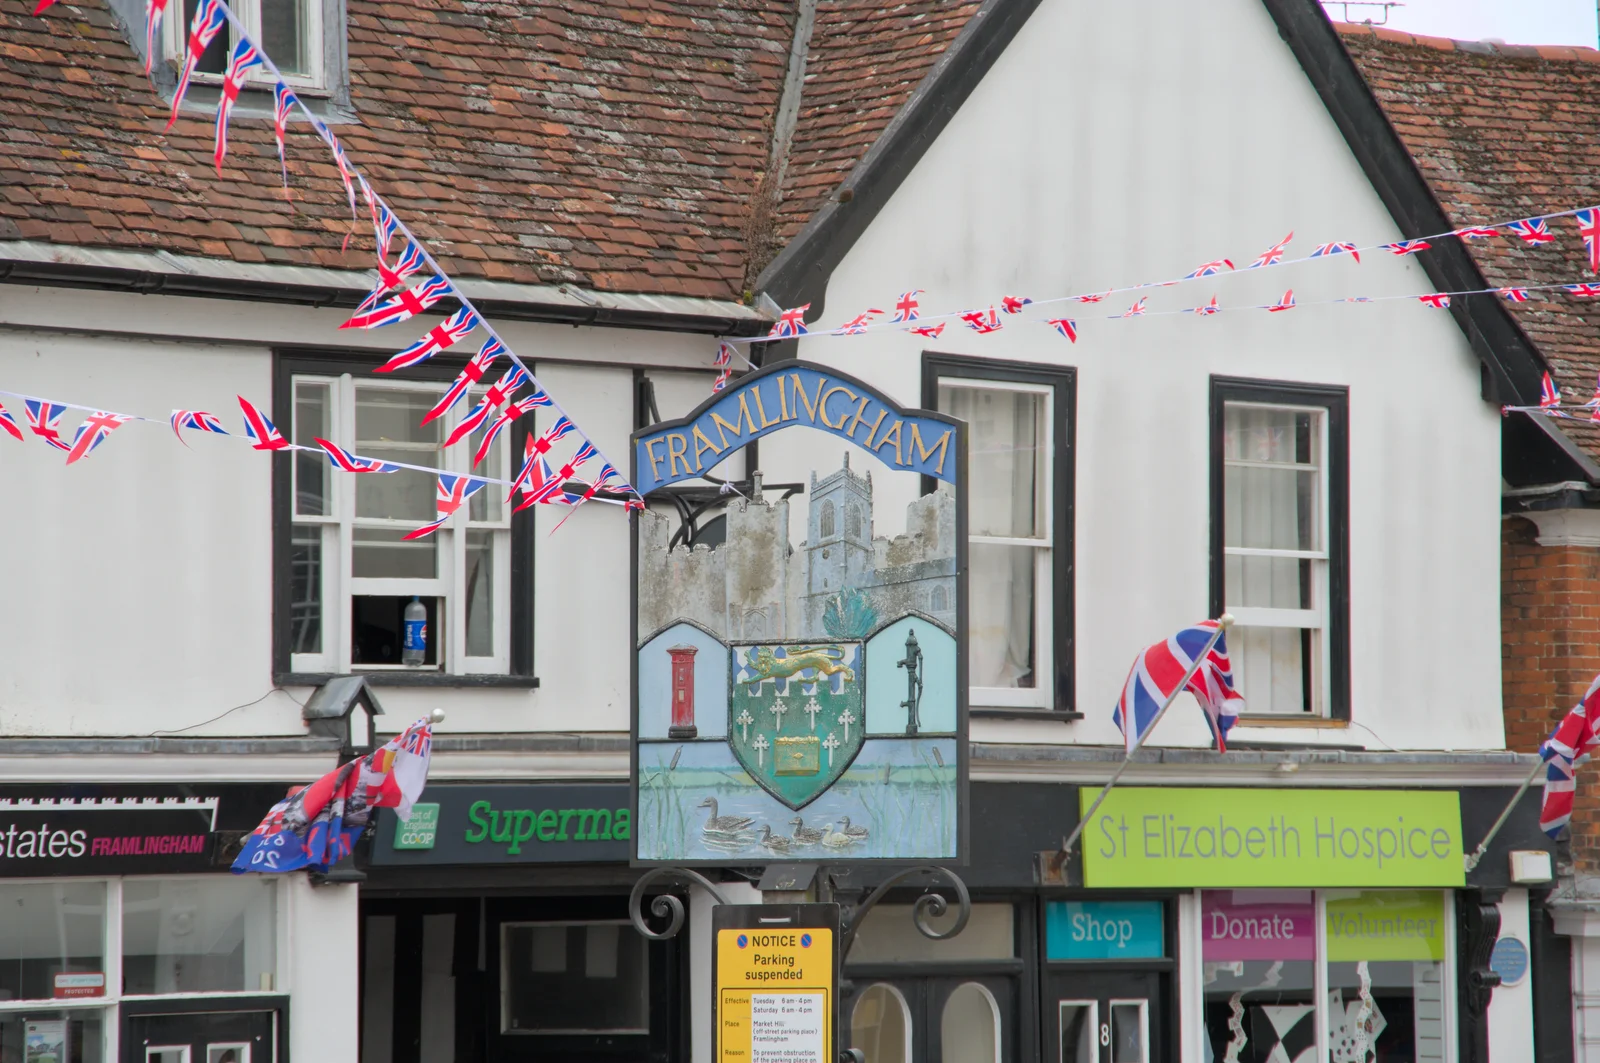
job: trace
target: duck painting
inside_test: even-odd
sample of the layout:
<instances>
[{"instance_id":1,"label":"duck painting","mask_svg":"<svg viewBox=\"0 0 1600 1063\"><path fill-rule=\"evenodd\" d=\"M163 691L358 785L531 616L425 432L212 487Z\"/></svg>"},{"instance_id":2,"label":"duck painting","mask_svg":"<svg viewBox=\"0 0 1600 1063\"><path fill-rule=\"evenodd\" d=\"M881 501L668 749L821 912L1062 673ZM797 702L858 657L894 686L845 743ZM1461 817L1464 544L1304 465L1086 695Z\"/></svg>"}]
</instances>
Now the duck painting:
<instances>
[{"instance_id":1,"label":"duck painting","mask_svg":"<svg viewBox=\"0 0 1600 1063\"><path fill-rule=\"evenodd\" d=\"M859 840L865 840L869 835L869 829L865 827L851 824L850 817L845 816L841 818L841 833L852 839Z\"/></svg>"},{"instance_id":2,"label":"duck painting","mask_svg":"<svg viewBox=\"0 0 1600 1063\"><path fill-rule=\"evenodd\" d=\"M834 830L833 823L825 826L823 833L822 844L826 847L836 849L843 849L855 843L859 839Z\"/></svg>"},{"instance_id":3,"label":"duck painting","mask_svg":"<svg viewBox=\"0 0 1600 1063\"><path fill-rule=\"evenodd\" d=\"M710 810L710 814L702 830L708 834L735 834L748 828L754 823L754 818L735 815L719 816L718 803L714 797L706 797L696 808Z\"/></svg>"},{"instance_id":4,"label":"duck painting","mask_svg":"<svg viewBox=\"0 0 1600 1063\"><path fill-rule=\"evenodd\" d=\"M790 851L792 842L790 838L780 835L773 834L769 825L762 825L760 836L760 843L763 847L776 854L786 854Z\"/></svg>"},{"instance_id":5,"label":"duck painting","mask_svg":"<svg viewBox=\"0 0 1600 1063\"><path fill-rule=\"evenodd\" d=\"M813 845L822 841L825 835L825 831L804 826L802 817L797 816L790 821L793 828L793 839L795 843L802 845Z\"/></svg>"}]
</instances>

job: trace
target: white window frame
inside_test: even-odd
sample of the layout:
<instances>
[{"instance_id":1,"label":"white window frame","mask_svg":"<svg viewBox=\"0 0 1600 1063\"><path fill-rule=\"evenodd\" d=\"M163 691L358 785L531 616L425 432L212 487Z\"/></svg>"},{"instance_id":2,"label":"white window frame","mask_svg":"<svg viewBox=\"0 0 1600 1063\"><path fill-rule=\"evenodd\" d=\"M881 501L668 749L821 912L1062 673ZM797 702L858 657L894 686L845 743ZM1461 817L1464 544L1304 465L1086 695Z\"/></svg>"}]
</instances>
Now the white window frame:
<instances>
[{"instance_id":1,"label":"white window frame","mask_svg":"<svg viewBox=\"0 0 1600 1063\"><path fill-rule=\"evenodd\" d=\"M353 573L354 528L359 527L410 532L419 521L355 517L355 475L327 467L328 516L298 514L298 457L291 463L290 548L295 527L322 527L320 585L322 647L319 653L291 653L292 673L402 672L455 675L502 675L510 673L511 623L511 506L498 496L499 518L472 521L470 500L433 535L440 562L433 579L354 578ZM354 664L349 603L354 595L411 595L444 599L443 623L445 638L433 666ZM291 433L296 427L298 387L303 384L329 387L332 440L359 454L355 409L357 390L394 390L442 396L448 383L355 379L352 374L332 375L296 372L291 378ZM493 531L493 653L487 657L466 655L466 539L469 531ZM415 462L458 473L508 479L509 432L505 432L480 467L470 467L475 445L470 439ZM444 439L485 389L479 388L439 419ZM505 492L503 484L489 483L480 493Z\"/></svg>"},{"instance_id":2,"label":"white window frame","mask_svg":"<svg viewBox=\"0 0 1600 1063\"><path fill-rule=\"evenodd\" d=\"M282 80L292 88L318 94L328 91L328 73L325 58L324 13L322 0L296 0L302 5L304 53L309 70L303 73L282 72ZM163 53L179 66L185 61L190 25L181 0L173 0L161 26ZM261 0L229 0L229 5L245 24L249 38L259 43L261 39ZM263 66L249 71L247 82L250 86L271 88L275 79ZM196 71L191 80L200 84L220 84L221 75ZM230 22L225 32L230 54L237 41L236 34Z\"/></svg>"},{"instance_id":3,"label":"white window frame","mask_svg":"<svg viewBox=\"0 0 1600 1063\"><path fill-rule=\"evenodd\" d=\"M1295 719L1328 719L1331 703L1331 646L1330 541L1331 533L1330 488L1329 411L1327 406L1234 400L1223 400L1223 425L1226 432L1227 410L1233 408L1312 414L1315 418L1319 463L1313 466L1299 463L1265 462L1222 457L1224 482L1229 468L1315 469L1318 481L1317 500L1318 505L1317 550L1251 548L1228 546L1226 525L1223 534L1224 558L1260 557L1311 560L1313 568L1311 584L1313 608L1301 609L1238 606L1226 601L1226 574L1223 591L1225 604L1237 627L1285 628L1317 631L1315 658L1305 662L1314 670L1309 685L1312 703L1303 710L1278 710L1246 700L1248 714ZM1243 637L1237 636L1230 641L1230 651L1238 656Z\"/></svg>"},{"instance_id":4,"label":"white window frame","mask_svg":"<svg viewBox=\"0 0 1600 1063\"><path fill-rule=\"evenodd\" d=\"M976 708L1018 708L1048 710L1055 708L1055 655L1053 561L1055 495L1055 447L1052 433L1055 422L1055 389L1052 385L942 375L937 378L937 388L998 391L1044 396L1044 403L1038 428L1044 446L1044 460L1036 488L1043 513L1042 535L1031 537L990 536L968 533L968 544L1034 547L1035 686L1028 688L987 687L969 686L969 704Z\"/></svg>"}]
</instances>

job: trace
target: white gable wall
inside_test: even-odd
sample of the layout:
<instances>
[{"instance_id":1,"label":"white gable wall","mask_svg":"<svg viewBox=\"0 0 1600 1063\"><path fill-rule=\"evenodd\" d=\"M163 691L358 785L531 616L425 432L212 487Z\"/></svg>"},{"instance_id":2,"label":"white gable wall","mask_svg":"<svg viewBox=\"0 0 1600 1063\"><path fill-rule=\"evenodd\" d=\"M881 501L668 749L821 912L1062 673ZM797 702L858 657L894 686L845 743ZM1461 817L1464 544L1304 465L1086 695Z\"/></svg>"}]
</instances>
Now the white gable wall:
<instances>
[{"instance_id":1,"label":"white gable wall","mask_svg":"<svg viewBox=\"0 0 1600 1063\"><path fill-rule=\"evenodd\" d=\"M801 357L830 363L919 406L921 350L1076 366L1076 705L1088 718L1071 725L979 720L975 740L1116 742L1109 713L1135 651L1208 612L1208 379L1211 374L1344 385L1350 389L1350 559L1352 728L1240 728L1234 737L1429 749L1501 748L1499 653L1499 415L1479 398L1479 367L1451 316L1408 299L1385 303L1107 321L1134 300L1118 294L1099 304L1063 303L983 337L952 323L937 341L890 332L802 341ZM1005 293L1040 299L1180 276L1204 261L1226 256L1242 267L1293 229L1292 258L1332 239L1366 245L1401 237L1259 0L1045 1L833 274L821 326L830 327L909 288L925 288L924 313L985 307ZM1408 295L1432 290L1417 263L1381 251L1148 291L1151 314L1199 305L1216 293L1223 307L1272 302L1291 285L1301 304L1353 295ZM1207 744L1199 714L1188 708L1162 724L1160 743ZM767 479L789 479L781 434L762 446ZM1081 328L1076 346L1036 321L1046 316L1073 316ZM876 509L895 514L901 504L885 498Z\"/></svg>"}]
</instances>

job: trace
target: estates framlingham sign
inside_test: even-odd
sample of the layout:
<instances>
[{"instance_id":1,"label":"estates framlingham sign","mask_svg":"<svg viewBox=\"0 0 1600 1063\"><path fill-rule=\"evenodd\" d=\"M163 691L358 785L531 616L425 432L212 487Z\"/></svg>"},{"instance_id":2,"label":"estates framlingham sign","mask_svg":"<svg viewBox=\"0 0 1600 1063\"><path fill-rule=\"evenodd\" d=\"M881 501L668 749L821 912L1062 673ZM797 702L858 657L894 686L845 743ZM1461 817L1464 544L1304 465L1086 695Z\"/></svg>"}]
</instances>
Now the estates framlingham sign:
<instances>
[{"instance_id":1,"label":"estates framlingham sign","mask_svg":"<svg viewBox=\"0 0 1600 1063\"><path fill-rule=\"evenodd\" d=\"M1090 887L1456 887L1465 884L1459 794L1451 791L1306 790L1114 788L1084 829L1082 848L1085 884ZM1096 794L1087 787L1080 794L1080 809L1086 809Z\"/></svg>"}]
</instances>

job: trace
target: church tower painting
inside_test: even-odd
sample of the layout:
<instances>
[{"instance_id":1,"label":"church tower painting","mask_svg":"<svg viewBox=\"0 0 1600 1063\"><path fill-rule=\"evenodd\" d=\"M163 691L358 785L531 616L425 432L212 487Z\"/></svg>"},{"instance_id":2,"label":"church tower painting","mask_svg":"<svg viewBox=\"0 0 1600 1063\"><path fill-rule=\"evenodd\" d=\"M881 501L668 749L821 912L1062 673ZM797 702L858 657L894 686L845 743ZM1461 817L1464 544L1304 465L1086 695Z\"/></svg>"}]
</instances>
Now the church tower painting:
<instances>
[{"instance_id":1,"label":"church tower painting","mask_svg":"<svg viewBox=\"0 0 1600 1063\"><path fill-rule=\"evenodd\" d=\"M863 477L851 471L847 452L841 468L819 480L813 470L811 478L808 529L805 545L808 596L838 593L843 587L858 586L871 582L870 572L873 566L871 473Z\"/></svg>"}]
</instances>

